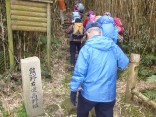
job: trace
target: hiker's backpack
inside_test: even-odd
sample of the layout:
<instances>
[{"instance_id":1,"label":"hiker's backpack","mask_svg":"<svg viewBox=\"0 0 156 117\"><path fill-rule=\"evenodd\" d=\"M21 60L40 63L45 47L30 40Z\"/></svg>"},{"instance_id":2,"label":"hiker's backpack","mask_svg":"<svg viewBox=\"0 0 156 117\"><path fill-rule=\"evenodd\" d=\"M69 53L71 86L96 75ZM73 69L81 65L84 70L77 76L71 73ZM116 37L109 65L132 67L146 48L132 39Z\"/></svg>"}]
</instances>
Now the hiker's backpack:
<instances>
[{"instance_id":1,"label":"hiker's backpack","mask_svg":"<svg viewBox=\"0 0 156 117\"><path fill-rule=\"evenodd\" d=\"M73 28L72 38L75 39L80 39L84 36L83 31L83 23L74 23Z\"/></svg>"},{"instance_id":2,"label":"hiker's backpack","mask_svg":"<svg viewBox=\"0 0 156 117\"><path fill-rule=\"evenodd\" d=\"M92 14L89 15L89 20L87 21L91 22L95 22L96 20L96 15Z\"/></svg>"},{"instance_id":3,"label":"hiker's backpack","mask_svg":"<svg viewBox=\"0 0 156 117\"><path fill-rule=\"evenodd\" d=\"M74 23L77 18L81 19L81 17L79 13L80 12L72 12L71 17L71 23Z\"/></svg>"},{"instance_id":4,"label":"hiker's backpack","mask_svg":"<svg viewBox=\"0 0 156 117\"><path fill-rule=\"evenodd\" d=\"M114 18L113 18L109 16L103 15L105 16L100 17L97 21L99 23L102 33L102 35L111 39L116 43L117 42L118 32L117 28L115 27Z\"/></svg>"},{"instance_id":5,"label":"hiker's backpack","mask_svg":"<svg viewBox=\"0 0 156 117\"><path fill-rule=\"evenodd\" d=\"M124 28L120 18L115 17L114 20L116 28L117 26L118 32L121 36L122 35L123 35L124 32Z\"/></svg>"}]
</instances>

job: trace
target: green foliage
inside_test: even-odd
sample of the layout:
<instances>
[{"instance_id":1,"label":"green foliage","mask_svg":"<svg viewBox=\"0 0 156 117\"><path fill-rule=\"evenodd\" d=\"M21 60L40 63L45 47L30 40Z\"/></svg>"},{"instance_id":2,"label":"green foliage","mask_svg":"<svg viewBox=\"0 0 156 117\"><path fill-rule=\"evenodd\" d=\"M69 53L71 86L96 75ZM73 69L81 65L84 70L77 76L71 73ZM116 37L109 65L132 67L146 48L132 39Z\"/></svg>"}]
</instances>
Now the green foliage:
<instances>
[{"instance_id":1,"label":"green foliage","mask_svg":"<svg viewBox=\"0 0 156 117\"><path fill-rule=\"evenodd\" d=\"M2 102L0 100L0 111L2 112L3 116L4 117L8 117L8 113L4 108Z\"/></svg>"},{"instance_id":2,"label":"green foliage","mask_svg":"<svg viewBox=\"0 0 156 117\"><path fill-rule=\"evenodd\" d=\"M68 60L66 60L66 64L70 65L70 61Z\"/></svg>"},{"instance_id":3,"label":"green foliage","mask_svg":"<svg viewBox=\"0 0 156 117\"><path fill-rule=\"evenodd\" d=\"M0 79L4 81L6 84L6 82L10 82L10 78L9 74L5 72L1 77L0 75Z\"/></svg>"},{"instance_id":4,"label":"green foliage","mask_svg":"<svg viewBox=\"0 0 156 117\"><path fill-rule=\"evenodd\" d=\"M156 82L156 75L153 75L147 78L147 82Z\"/></svg>"},{"instance_id":5,"label":"green foliage","mask_svg":"<svg viewBox=\"0 0 156 117\"><path fill-rule=\"evenodd\" d=\"M152 100L156 99L156 90L147 90L142 93L147 97Z\"/></svg>"},{"instance_id":6,"label":"green foliage","mask_svg":"<svg viewBox=\"0 0 156 117\"><path fill-rule=\"evenodd\" d=\"M59 46L61 46L60 40L58 38L54 37L53 36L51 40L52 46L52 50L55 51L59 49Z\"/></svg>"},{"instance_id":7,"label":"green foliage","mask_svg":"<svg viewBox=\"0 0 156 117\"><path fill-rule=\"evenodd\" d=\"M53 43L51 44L56 44L56 45L60 44L60 40L58 38L54 37L53 37L51 41Z\"/></svg>"},{"instance_id":8,"label":"green foliage","mask_svg":"<svg viewBox=\"0 0 156 117\"><path fill-rule=\"evenodd\" d=\"M153 54L149 54L144 56L143 55L141 62L142 64L149 67L153 65L156 65L156 56Z\"/></svg>"},{"instance_id":9,"label":"green foliage","mask_svg":"<svg viewBox=\"0 0 156 117\"><path fill-rule=\"evenodd\" d=\"M128 45L124 44L122 45L122 49L128 51Z\"/></svg>"},{"instance_id":10,"label":"green foliage","mask_svg":"<svg viewBox=\"0 0 156 117\"><path fill-rule=\"evenodd\" d=\"M126 102L126 96L124 95L120 98L122 99L118 102L122 105L120 105L122 110L121 109L122 115L124 117L155 117L155 113L156 114L154 110L153 112L153 108L146 106L144 106L140 103L135 103L137 102L128 104ZM140 108L141 107L143 108Z\"/></svg>"},{"instance_id":11,"label":"green foliage","mask_svg":"<svg viewBox=\"0 0 156 117\"><path fill-rule=\"evenodd\" d=\"M147 21L146 19L143 24L140 24L139 29L139 30L138 34L134 36L134 34L130 34L129 29L128 29L129 27L127 27L126 26L128 25L125 25L125 28L126 29L126 27L128 30L127 30L126 30L125 30L124 36L124 42L122 46L122 49L127 53L137 53L141 55L143 55L143 59L144 57L144 55L147 54L155 53L156 49L156 40L155 36L151 37L153 36L149 37L148 23L146 22L145 24L145 21Z\"/></svg>"},{"instance_id":12,"label":"green foliage","mask_svg":"<svg viewBox=\"0 0 156 117\"><path fill-rule=\"evenodd\" d=\"M126 117L143 117L142 113L141 113L137 107L131 105L129 106L125 108L124 107L123 113L126 115L131 115Z\"/></svg>"},{"instance_id":13,"label":"green foliage","mask_svg":"<svg viewBox=\"0 0 156 117\"><path fill-rule=\"evenodd\" d=\"M46 44L47 42L47 37L43 35L40 37L40 42L41 46L42 44Z\"/></svg>"},{"instance_id":14,"label":"green foliage","mask_svg":"<svg viewBox=\"0 0 156 117\"><path fill-rule=\"evenodd\" d=\"M22 103L22 105L15 109L16 117L27 117L26 109L25 108L24 103Z\"/></svg>"},{"instance_id":15,"label":"green foliage","mask_svg":"<svg viewBox=\"0 0 156 117\"><path fill-rule=\"evenodd\" d=\"M152 75L152 72L149 67L146 67L142 65L141 66L140 64L138 73L139 77L143 80L146 80L146 78Z\"/></svg>"},{"instance_id":16,"label":"green foliage","mask_svg":"<svg viewBox=\"0 0 156 117\"><path fill-rule=\"evenodd\" d=\"M67 76L66 74L64 81L65 83L69 83L71 78L71 75L69 73Z\"/></svg>"},{"instance_id":17,"label":"green foliage","mask_svg":"<svg viewBox=\"0 0 156 117\"><path fill-rule=\"evenodd\" d=\"M141 62L139 67L139 71L138 74L141 79L145 80L145 79L153 74L154 74L155 71L151 69L151 66L156 66L156 59L155 54L150 53L150 54L142 56Z\"/></svg>"},{"instance_id":18,"label":"green foliage","mask_svg":"<svg viewBox=\"0 0 156 117\"><path fill-rule=\"evenodd\" d=\"M14 113L9 113L11 114L15 113L14 114L17 116L15 117L27 117L26 111L23 103L22 104L22 105L17 108L15 108L13 112ZM10 117L10 116L8 111L4 109L6 108L3 107L3 104L0 100L0 110L2 113L3 117Z\"/></svg>"},{"instance_id":19,"label":"green foliage","mask_svg":"<svg viewBox=\"0 0 156 117\"><path fill-rule=\"evenodd\" d=\"M128 70L129 72L128 66L126 69L122 71L120 70L118 70L118 78L119 80L123 80L123 81L128 79L129 74Z\"/></svg>"},{"instance_id":20,"label":"green foliage","mask_svg":"<svg viewBox=\"0 0 156 117\"><path fill-rule=\"evenodd\" d=\"M123 113L125 117L155 117L155 113L153 112L151 108L146 108L148 107L144 108L143 108L140 110L139 106L136 106L132 104L133 105L123 105L125 106L121 109L123 109Z\"/></svg>"},{"instance_id":21,"label":"green foliage","mask_svg":"<svg viewBox=\"0 0 156 117\"><path fill-rule=\"evenodd\" d=\"M69 74L65 76L64 81L64 87L68 89L69 89L69 85L71 77L71 74Z\"/></svg>"}]
</instances>

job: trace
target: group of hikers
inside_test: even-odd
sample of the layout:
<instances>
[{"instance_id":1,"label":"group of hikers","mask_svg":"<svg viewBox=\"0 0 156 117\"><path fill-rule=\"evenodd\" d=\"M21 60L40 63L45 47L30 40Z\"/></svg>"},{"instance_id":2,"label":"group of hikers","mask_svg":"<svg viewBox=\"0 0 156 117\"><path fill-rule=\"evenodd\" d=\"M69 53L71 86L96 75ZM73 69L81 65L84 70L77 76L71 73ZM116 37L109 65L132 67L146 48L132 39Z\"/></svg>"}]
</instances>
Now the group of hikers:
<instances>
[{"instance_id":1,"label":"group of hikers","mask_svg":"<svg viewBox=\"0 0 156 117\"><path fill-rule=\"evenodd\" d=\"M76 2L74 6L74 11L71 13L70 18L71 25L66 29L66 33L70 34L70 49L71 59L70 59L72 67L74 70L71 80L70 85L70 92L71 90L70 97L71 101L74 106L77 106L77 117L88 117L90 111L94 106L96 114L96 117L113 117L113 109L115 104L116 98L116 89L117 69L124 70L128 66L129 60L122 50L118 45L118 42L122 42L122 36L124 32L124 28L119 18L113 18L109 12L105 12L103 16L96 16L96 13L93 11L89 11L87 17L83 19L84 9L84 5L80 2ZM76 48L78 52L78 57L75 63ZM76 100L77 94L78 92L78 105ZM86 43L82 44L82 42L84 39ZM84 19L84 21L81 20Z\"/></svg>"},{"instance_id":2,"label":"group of hikers","mask_svg":"<svg viewBox=\"0 0 156 117\"><path fill-rule=\"evenodd\" d=\"M66 33L70 34L70 51L71 59L70 57L71 67L74 68L76 59L75 57L76 53L76 48L79 54L80 49L83 45L86 38L86 28L93 23L95 23L96 22L99 26L101 30L103 36L105 36L111 38L114 42L120 46L122 46L121 45L123 41L124 28L122 23L121 22L120 18L116 17L111 17L111 13L107 12L105 12L103 16L96 16L96 13L93 11L89 11L86 18L84 18L84 21L82 21L84 12L84 8L85 8L83 4L82 3L77 1L74 6L74 10L70 15L69 22L70 20L71 25L66 29Z\"/></svg>"}]
</instances>

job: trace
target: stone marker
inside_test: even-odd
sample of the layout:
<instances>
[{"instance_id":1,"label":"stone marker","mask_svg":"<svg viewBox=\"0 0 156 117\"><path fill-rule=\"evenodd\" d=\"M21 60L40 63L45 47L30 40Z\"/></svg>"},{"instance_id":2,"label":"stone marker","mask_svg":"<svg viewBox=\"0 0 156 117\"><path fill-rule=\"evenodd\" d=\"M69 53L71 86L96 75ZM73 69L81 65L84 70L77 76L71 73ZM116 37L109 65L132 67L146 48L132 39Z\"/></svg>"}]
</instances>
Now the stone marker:
<instances>
[{"instance_id":1,"label":"stone marker","mask_svg":"<svg viewBox=\"0 0 156 117\"><path fill-rule=\"evenodd\" d=\"M28 117L36 117L34 116L42 115L44 113L43 106L43 92L42 87L41 76L40 61L38 57L31 57L29 58L21 59L21 66L22 78L23 88L23 92L24 102L26 110Z\"/></svg>"}]
</instances>

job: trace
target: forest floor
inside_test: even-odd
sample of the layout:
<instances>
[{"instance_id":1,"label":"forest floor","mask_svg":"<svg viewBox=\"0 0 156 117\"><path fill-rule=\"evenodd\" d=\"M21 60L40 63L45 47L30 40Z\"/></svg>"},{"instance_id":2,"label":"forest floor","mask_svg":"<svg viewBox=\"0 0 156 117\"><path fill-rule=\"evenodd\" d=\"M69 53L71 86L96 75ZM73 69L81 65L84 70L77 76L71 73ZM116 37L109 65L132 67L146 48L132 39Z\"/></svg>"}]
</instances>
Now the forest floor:
<instances>
[{"instance_id":1,"label":"forest floor","mask_svg":"<svg viewBox=\"0 0 156 117\"><path fill-rule=\"evenodd\" d=\"M41 117L76 117L75 113L75 109L71 104L69 98L70 91L69 88L70 84L70 80L72 73L70 69L69 60L68 54L69 56L68 48L69 46L67 42L67 39L63 36L61 37L60 38L60 43L52 52L51 69L52 67L52 77L50 78L44 76L46 75L42 75L43 94L44 110L45 114ZM22 98L22 80L20 73L19 74L15 73L16 80L12 80L9 75L5 75L5 81L3 77L0 81L0 117L26 117ZM126 80L128 76L128 70L127 70L122 73L121 77L117 82L117 97L115 106L114 111L114 117L156 117L156 110L153 109L147 105L144 104L136 100L134 100L132 104L125 103ZM156 84L145 84L145 82L141 81L137 83L137 87L135 88L143 88L146 86L151 86L156 85ZM91 117L91 113L90 116Z\"/></svg>"}]
</instances>

